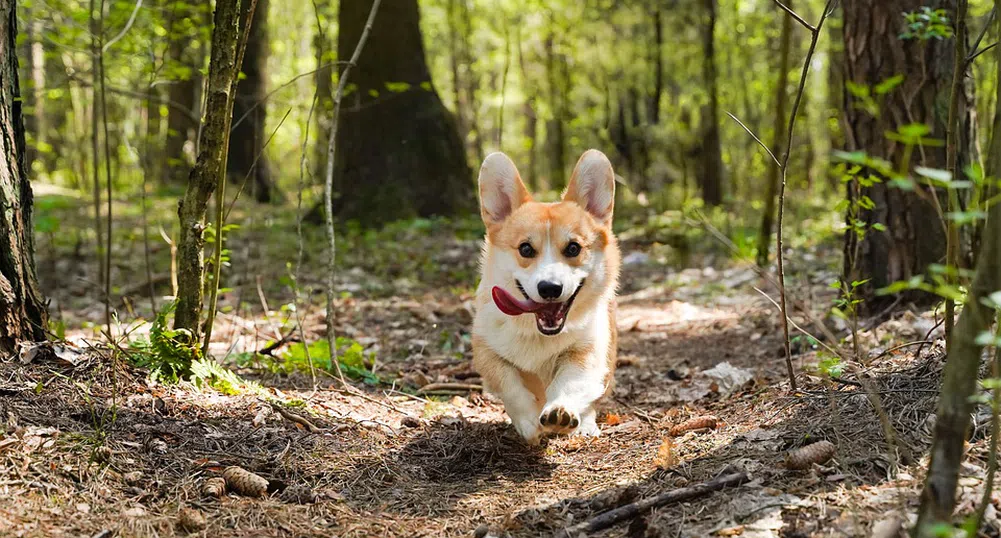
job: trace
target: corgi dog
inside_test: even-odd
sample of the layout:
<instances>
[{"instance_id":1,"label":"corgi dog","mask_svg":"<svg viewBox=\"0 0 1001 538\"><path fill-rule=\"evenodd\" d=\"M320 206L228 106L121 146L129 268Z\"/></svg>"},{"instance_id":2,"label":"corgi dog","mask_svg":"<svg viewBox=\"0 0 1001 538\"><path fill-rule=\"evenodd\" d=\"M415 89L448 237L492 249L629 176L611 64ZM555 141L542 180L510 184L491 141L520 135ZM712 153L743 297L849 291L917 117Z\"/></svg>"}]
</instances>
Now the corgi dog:
<instances>
[{"instance_id":1,"label":"corgi dog","mask_svg":"<svg viewBox=\"0 0 1001 538\"><path fill-rule=\"evenodd\" d=\"M486 230L472 333L473 365L482 378L485 390L500 397L516 431L532 446L548 433L599 436L595 405L611 388L616 360L615 300L620 264L619 247L612 231L615 179L611 163L601 151L589 150L580 157L559 203L536 203L526 188L513 162L504 153L493 153L483 161L478 180L481 214Z\"/></svg>"}]
</instances>

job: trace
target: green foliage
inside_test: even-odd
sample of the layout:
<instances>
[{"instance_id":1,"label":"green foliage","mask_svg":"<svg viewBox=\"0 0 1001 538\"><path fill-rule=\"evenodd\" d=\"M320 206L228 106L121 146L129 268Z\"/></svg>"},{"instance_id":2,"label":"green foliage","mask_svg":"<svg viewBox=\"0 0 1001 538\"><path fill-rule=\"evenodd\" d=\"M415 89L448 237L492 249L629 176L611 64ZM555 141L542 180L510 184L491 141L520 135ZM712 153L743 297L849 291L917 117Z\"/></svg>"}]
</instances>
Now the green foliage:
<instances>
[{"instance_id":1,"label":"green foliage","mask_svg":"<svg viewBox=\"0 0 1001 538\"><path fill-rule=\"evenodd\" d=\"M314 368L332 374L336 372L336 367L332 362L328 343L326 339L319 339L307 345L298 342L290 345L286 354L281 359L266 355L255 355L251 353L235 354L237 366L246 367L256 364L261 364L271 372L276 374L307 373L311 372L310 361ZM370 370L375 358L366 354L361 344L351 338L337 337L337 355L341 370L346 377L373 385L377 385L383 381L382 377Z\"/></svg>"},{"instance_id":2,"label":"green foliage","mask_svg":"<svg viewBox=\"0 0 1001 538\"><path fill-rule=\"evenodd\" d=\"M819 372L824 375L830 377L841 377L844 370L844 365L839 356L824 354L817 367Z\"/></svg>"},{"instance_id":3,"label":"green foliage","mask_svg":"<svg viewBox=\"0 0 1001 538\"><path fill-rule=\"evenodd\" d=\"M195 360L191 365L191 372L190 381L199 388L210 387L224 394L233 395L241 393L249 384L229 369L210 358Z\"/></svg>"},{"instance_id":4,"label":"green foliage","mask_svg":"<svg viewBox=\"0 0 1001 538\"><path fill-rule=\"evenodd\" d=\"M132 342L130 348L130 357L136 366L149 369L151 378L166 383L175 383L192 373L192 365L202 357L199 344L187 329L171 329L168 325L168 319L176 307L176 301L171 301L160 310L151 325L149 339Z\"/></svg>"},{"instance_id":5,"label":"green foliage","mask_svg":"<svg viewBox=\"0 0 1001 538\"><path fill-rule=\"evenodd\" d=\"M914 39L921 41L936 39L940 40L952 37L953 29L945 9L935 9L923 5L919 10L904 13L906 27L905 31L900 34L900 38L905 40Z\"/></svg>"}]
</instances>

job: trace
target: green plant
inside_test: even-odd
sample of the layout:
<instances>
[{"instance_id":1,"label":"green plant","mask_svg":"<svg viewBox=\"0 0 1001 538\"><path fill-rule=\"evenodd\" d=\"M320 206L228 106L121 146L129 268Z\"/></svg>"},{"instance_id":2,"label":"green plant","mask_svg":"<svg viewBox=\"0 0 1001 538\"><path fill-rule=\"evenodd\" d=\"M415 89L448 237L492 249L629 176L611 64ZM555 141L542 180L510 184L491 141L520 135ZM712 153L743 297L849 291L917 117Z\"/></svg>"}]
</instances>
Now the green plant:
<instances>
[{"instance_id":1,"label":"green plant","mask_svg":"<svg viewBox=\"0 0 1001 538\"><path fill-rule=\"evenodd\" d=\"M310 360L315 368L332 373L337 371L332 361L328 342L324 339L315 341L307 345L299 342L291 344L282 360L262 355L242 354L237 357L237 363L244 366L260 361L264 363L271 372L289 374L296 372L310 372ZM366 354L361 344L354 340L346 337L337 337L337 351L338 361L345 376L372 385L381 384L382 378L371 370L370 366L374 361L371 356Z\"/></svg>"},{"instance_id":2,"label":"green plant","mask_svg":"<svg viewBox=\"0 0 1001 538\"><path fill-rule=\"evenodd\" d=\"M191 373L190 380L198 388L210 387L228 395L236 395L251 386L236 374L224 366L210 358L195 360L191 365Z\"/></svg>"},{"instance_id":3,"label":"green plant","mask_svg":"<svg viewBox=\"0 0 1001 538\"><path fill-rule=\"evenodd\" d=\"M191 374L193 363L201 358L199 344L188 329L169 329L168 319L174 311L177 302L171 300L158 312L151 326L148 340L138 340L131 343L129 356L136 366L149 369L151 379L168 383L175 383Z\"/></svg>"},{"instance_id":4,"label":"green plant","mask_svg":"<svg viewBox=\"0 0 1001 538\"><path fill-rule=\"evenodd\" d=\"M953 36L953 29L945 9L934 9L927 6L923 6L916 11L904 13L906 28L900 35L903 40L915 39L922 41L933 39L945 39Z\"/></svg>"}]
</instances>

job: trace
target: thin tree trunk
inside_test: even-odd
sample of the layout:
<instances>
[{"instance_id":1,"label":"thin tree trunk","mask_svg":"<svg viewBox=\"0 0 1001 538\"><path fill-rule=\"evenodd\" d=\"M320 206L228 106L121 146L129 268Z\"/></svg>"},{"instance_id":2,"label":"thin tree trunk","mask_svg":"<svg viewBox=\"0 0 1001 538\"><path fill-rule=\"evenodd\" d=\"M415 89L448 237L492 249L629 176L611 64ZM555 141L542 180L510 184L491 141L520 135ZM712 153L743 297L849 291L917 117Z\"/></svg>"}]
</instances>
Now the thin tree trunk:
<instances>
[{"instance_id":1,"label":"thin tree trunk","mask_svg":"<svg viewBox=\"0 0 1001 538\"><path fill-rule=\"evenodd\" d=\"M652 49L651 60L653 64L654 78L654 85L650 100L648 115L650 124L657 125L660 121L660 112L663 89L663 32L662 13L659 1L655 7L653 22L654 28L654 39L652 45Z\"/></svg>"},{"instance_id":2,"label":"thin tree trunk","mask_svg":"<svg viewBox=\"0 0 1001 538\"><path fill-rule=\"evenodd\" d=\"M953 334L952 345L948 354L936 416L934 441L930 451L931 457L928 474L921 497L921 505L916 529L918 536L931 538L939 535L931 528L937 523L950 523L955 506L955 494L960 466L964 458L963 446L967 435L973 404L970 399L976 388L983 345L977 342L978 336L990 329L994 316L993 311L981 303L983 299L1001 288L1001 203L991 207L985 229L975 278ZM992 145L1001 134L995 131L992 135Z\"/></svg>"},{"instance_id":3,"label":"thin tree trunk","mask_svg":"<svg viewBox=\"0 0 1001 538\"><path fill-rule=\"evenodd\" d=\"M268 39L268 22L269 0L258 0L251 26L241 71L244 76L238 83L233 109L233 122L227 167L229 180L239 188L246 181L248 191L258 202L267 203L276 200L280 194L276 187L271 164L264 152L264 145L267 139L265 132L267 105L264 101L267 91L267 80L266 65L270 50ZM244 9L253 0L243 0Z\"/></svg>"},{"instance_id":4,"label":"thin tree trunk","mask_svg":"<svg viewBox=\"0 0 1001 538\"><path fill-rule=\"evenodd\" d=\"M533 191L539 189L537 158L538 151L537 149L538 117L535 105L537 97L534 89L535 85L528 72L524 56L521 32L521 24L515 24L515 46L517 47L519 68L521 75L521 85L527 92L523 106L523 115L525 119L523 136L526 142L528 154L527 180L530 187Z\"/></svg>"},{"instance_id":5,"label":"thin tree trunk","mask_svg":"<svg viewBox=\"0 0 1001 538\"><path fill-rule=\"evenodd\" d=\"M330 45L331 37L327 32L330 26L327 22L332 18L333 14L330 0L317 0L315 4L317 12L317 31L313 40L313 47L316 58L317 71L315 75L315 82L318 108L315 114L317 130L312 169L316 178L321 178L326 167L327 142L330 136L330 119L333 113L333 66L328 64L332 64L336 58L336 53Z\"/></svg>"},{"instance_id":6,"label":"thin tree trunk","mask_svg":"<svg viewBox=\"0 0 1001 538\"><path fill-rule=\"evenodd\" d=\"M468 141L468 137L470 129L468 122L468 105L460 72L460 62L463 58L463 53L459 44L459 33L458 0L448 0L447 11L449 50L449 60L453 102L453 106L459 134L465 145Z\"/></svg>"},{"instance_id":7,"label":"thin tree trunk","mask_svg":"<svg viewBox=\"0 0 1001 538\"><path fill-rule=\"evenodd\" d=\"M549 160L548 188L556 190L561 189L565 183L564 172L566 164L566 159L564 121L564 106L560 81L560 74L557 55L555 51L555 33L553 15L550 11L550 28L544 42L544 48L546 56L546 68L549 90L549 98L552 115L546 126L546 141L548 148Z\"/></svg>"},{"instance_id":8,"label":"thin tree trunk","mask_svg":"<svg viewBox=\"0 0 1001 538\"><path fill-rule=\"evenodd\" d=\"M183 328L191 331L194 343L200 341L203 300L203 257L205 218L208 201L225 174L225 163L237 74L240 9L240 0L218 0L216 6L209 71L207 109L198 158L190 175L187 188L178 208L180 231L178 243L178 293L174 324L175 328Z\"/></svg>"},{"instance_id":9,"label":"thin tree trunk","mask_svg":"<svg viewBox=\"0 0 1001 538\"><path fill-rule=\"evenodd\" d=\"M788 103L788 77L790 66L790 54L792 35L792 17L783 11L779 11L782 21L779 67L776 85L775 110L773 137L771 147L775 152L786 146L786 123ZM757 264L761 267L765 267L768 263L776 206L776 197L779 189L780 173L778 164L770 161L768 180L765 198L765 205L759 231L757 251ZM786 0L786 6L793 10L792 0Z\"/></svg>"},{"instance_id":10,"label":"thin tree trunk","mask_svg":"<svg viewBox=\"0 0 1001 538\"><path fill-rule=\"evenodd\" d=\"M479 116L479 107L477 96L479 82L474 68L475 60L471 51L472 43L472 23L468 0L459 0L460 12L462 27L462 44L463 58L466 68L465 91L469 114L469 122L468 127L472 136L471 144L478 163L485 158Z\"/></svg>"},{"instance_id":11,"label":"thin tree trunk","mask_svg":"<svg viewBox=\"0 0 1001 538\"><path fill-rule=\"evenodd\" d=\"M723 203L723 167L719 126L717 68L716 70L715 48L716 0L704 0L704 6L707 13L707 23L704 32L704 53L703 78L709 93L709 101L702 111L703 139L701 182L703 200L712 207Z\"/></svg>"},{"instance_id":12,"label":"thin tree trunk","mask_svg":"<svg viewBox=\"0 0 1001 538\"><path fill-rule=\"evenodd\" d=\"M18 63L16 49L17 22L15 0L0 0L0 204L5 210L0 212L0 239L8 248L0 248L0 354L12 353L19 342L44 340L47 317L35 276L31 219L32 197L25 160L26 145L22 111L22 98L19 88Z\"/></svg>"}]
</instances>

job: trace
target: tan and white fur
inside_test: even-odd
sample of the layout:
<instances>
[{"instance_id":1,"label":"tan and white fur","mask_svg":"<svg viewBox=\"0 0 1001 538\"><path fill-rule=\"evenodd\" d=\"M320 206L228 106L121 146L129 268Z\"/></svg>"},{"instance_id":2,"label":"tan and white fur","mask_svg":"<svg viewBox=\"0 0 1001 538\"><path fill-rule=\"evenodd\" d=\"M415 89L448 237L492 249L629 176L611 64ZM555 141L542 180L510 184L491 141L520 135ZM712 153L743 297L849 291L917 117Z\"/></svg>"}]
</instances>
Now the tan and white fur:
<instances>
[{"instance_id":1,"label":"tan and white fur","mask_svg":"<svg viewBox=\"0 0 1001 538\"><path fill-rule=\"evenodd\" d=\"M595 405L611 388L616 360L615 298L620 264L619 248L612 231L615 179L610 162L602 152L590 149L580 157L560 202L536 203L526 188L513 162L503 153L492 153L482 164L478 180L481 212L487 231L482 256L482 276L476 298L476 312L472 331L473 363L487 390L500 397L516 431L530 444L537 444L546 433L599 436ZM547 326L548 321L530 313L511 315L503 313L490 295L495 286L535 303L570 303L559 329ZM540 284L549 287L548 298L542 296ZM533 251L531 258L521 255Z\"/></svg>"}]
</instances>

